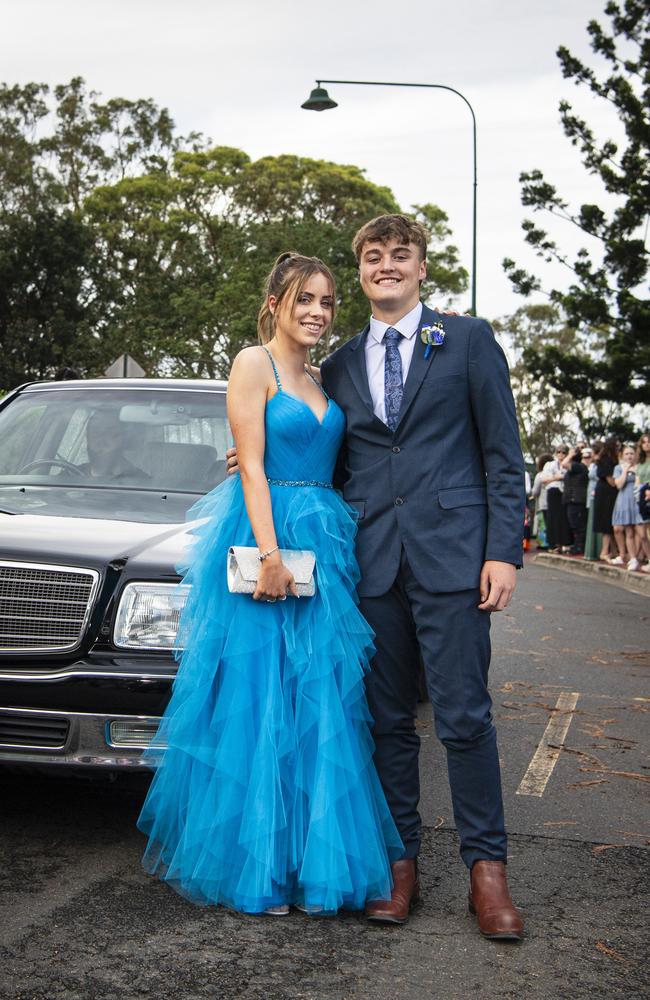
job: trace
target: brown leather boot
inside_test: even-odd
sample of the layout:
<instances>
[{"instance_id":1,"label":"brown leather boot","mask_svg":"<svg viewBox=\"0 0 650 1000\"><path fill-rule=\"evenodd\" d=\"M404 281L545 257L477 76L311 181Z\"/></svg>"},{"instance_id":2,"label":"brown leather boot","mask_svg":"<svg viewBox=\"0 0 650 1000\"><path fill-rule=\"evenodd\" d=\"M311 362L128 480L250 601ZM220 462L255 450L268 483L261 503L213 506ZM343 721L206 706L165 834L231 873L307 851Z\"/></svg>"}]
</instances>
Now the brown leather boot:
<instances>
[{"instance_id":1,"label":"brown leather boot","mask_svg":"<svg viewBox=\"0 0 650 1000\"><path fill-rule=\"evenodd\" d=\"M419 899L419 885L417 869L417 861L413 859L402 859L392 864L393 887L390 900L371 900L366 905L365 912L368 919L372 921L399 924L407 922L411 906Z\"/></svg>"},{"instance_id":2,"label":"brown leather boot","mask_svg":"<svg viewBox=\"0 0 650 1000\"><path fill-rule=\"evenodd\" d=\"M479 860L472 866L468 901L470 913L476 915L480 933L488 939L522 940L524 927L522 915L514 906L508 888L505 863L500 861Z\"/></svg>"}]
</instances>

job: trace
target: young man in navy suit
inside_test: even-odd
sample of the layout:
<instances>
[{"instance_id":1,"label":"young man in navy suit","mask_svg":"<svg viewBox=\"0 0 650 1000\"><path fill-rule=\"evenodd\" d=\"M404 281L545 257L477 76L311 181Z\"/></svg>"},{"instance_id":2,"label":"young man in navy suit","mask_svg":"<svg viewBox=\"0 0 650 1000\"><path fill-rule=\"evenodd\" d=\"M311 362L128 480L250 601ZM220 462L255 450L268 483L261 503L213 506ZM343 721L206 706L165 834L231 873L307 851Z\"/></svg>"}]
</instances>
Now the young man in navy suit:
<instances>
[{"instance_id":1,"label":"young man in navy suit","mask_svg":"<svg viewBox=\"0 0 650 1000\"><path fill-rule=\"evenodd\" d=\"M368 327L326 359L321 368L324 387L347 414L347 435L339 466L343 496L359 513L357 555L361 571L359 590L362 612L376 633L376 654L367 683L369 706L374 719L375 760L389 805L405 845L404 858L393 865L393 899L368 903L367 915L371 920L403 924L418 893L417 862L420 841L418 739L415 727L420 663L422 659L437 732L446 749L452 798L462 857L470 872L469 904L482 934L491 938L519 940L523 933L522 917L512 903L506 881L506 845L498 754L487 683L490 654L490 613L507 607L515 587L516 568L521 564L524 503L524 468L506 360L487 321L433 312L420 301L420 285L426 270L426 233L419 224L401 215L373 219L358 232L353 242L362 288L373 310Z\"/></svg>"}]
</instances>

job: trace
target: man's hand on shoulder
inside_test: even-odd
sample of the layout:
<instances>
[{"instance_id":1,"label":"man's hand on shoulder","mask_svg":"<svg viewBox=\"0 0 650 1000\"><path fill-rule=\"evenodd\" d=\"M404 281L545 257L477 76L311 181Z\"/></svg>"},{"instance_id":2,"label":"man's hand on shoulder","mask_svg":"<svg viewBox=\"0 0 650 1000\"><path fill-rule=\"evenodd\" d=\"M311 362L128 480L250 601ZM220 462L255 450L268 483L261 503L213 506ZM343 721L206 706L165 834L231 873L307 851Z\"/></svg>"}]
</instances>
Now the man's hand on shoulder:
<instances>
[{"instance_id":1,"label":"man's hand on shoulder","mask_svg":"<svg viewBox=\"0 0 650 1000\"><path fill-rule=\"evenodd\" d=\"M239 472L239 468L236 447L227 448L226 455L226 469L228 476Z\"/></svg>"},{"instance_id":2,"label":"man's hand on shoulder","mask_svg":"<svg viewBox=\"0 0 650 1000\"><path fill-rule=\"evenodd\" d=\"M504 610L509 604L515 589L516 581L516 567L509 563L493 560L487 560L483 565L480 578L480 593L481 603L477 606L481 610L493 612Z\"/></svg>"}]
</instances>

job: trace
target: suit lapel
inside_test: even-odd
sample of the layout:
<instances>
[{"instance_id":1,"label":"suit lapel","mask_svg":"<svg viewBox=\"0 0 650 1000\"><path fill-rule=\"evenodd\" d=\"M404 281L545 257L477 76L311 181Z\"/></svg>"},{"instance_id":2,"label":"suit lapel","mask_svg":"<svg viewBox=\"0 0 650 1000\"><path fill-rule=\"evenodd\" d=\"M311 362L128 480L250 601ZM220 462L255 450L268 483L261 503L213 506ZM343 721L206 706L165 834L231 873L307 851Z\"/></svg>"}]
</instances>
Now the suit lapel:
<instances>
[{"instance_id":1,"label":"suit lapel","mask_svg":"<svg viewBox=\"0 0 650 1000\"><path fill-rule=\"evenodd\" d=\"M427 372L441 348L433 347L425 360L426 345L422 341L420 336L422 327L439 321L440 316L424 305L418 329L415 335L416 341L404 389L404 393L398 419L397 428L401 424L417 393Z\"/></svg>"},{"instance_id":2,"label":"suit lapel","mask_svg":"<svg viewBox=\"0 0 650 1000\"><path fill-rule=\"evenodd\" d=\"M365 342L369 329L369 323L363 331L350 341L347 369L355 387L364 404L373 412L373 405L369 385L365 357Z\"/></svg>"}]
</instances>

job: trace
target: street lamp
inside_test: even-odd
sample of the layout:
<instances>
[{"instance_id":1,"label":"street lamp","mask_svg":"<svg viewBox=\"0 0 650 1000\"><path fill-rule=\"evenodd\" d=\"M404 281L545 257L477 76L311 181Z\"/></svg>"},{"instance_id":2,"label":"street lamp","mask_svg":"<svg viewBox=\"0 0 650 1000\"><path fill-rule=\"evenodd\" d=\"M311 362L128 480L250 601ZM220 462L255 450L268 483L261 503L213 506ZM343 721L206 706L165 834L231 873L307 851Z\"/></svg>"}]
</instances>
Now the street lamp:
<instances>
[{"instance_id":1,"label":"street lamp","mask_svg":"<svg viewBox=\"0 0 650 1000\"><path fill-rule=\"evenodd\" d=\"M469 109L472 117L473 139L473 242L472 246L471 309L471 314L476 317L476 292L477 246L476 234L477 228L477 151L476 120L473 108L468 100L461 92L450 86L438 84L351 80L316 80L317 86L311 92L309 97L301 106L304 110L321 111L328 110L338 106L336 102L331 99L326 89L320 85L324 84L395 87L402 87L436 89L442 89L452 92L461 98Z\"/></svg>"}]
</instances>

